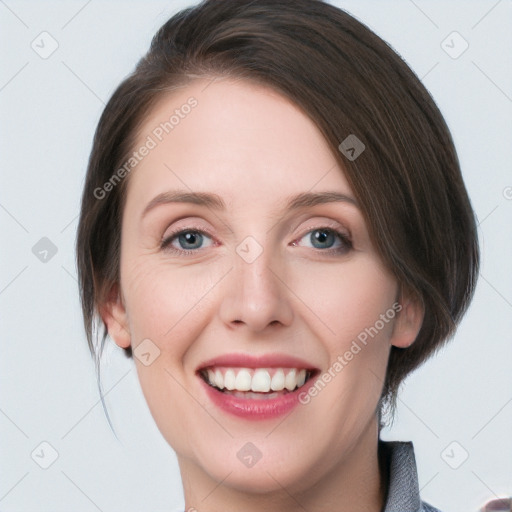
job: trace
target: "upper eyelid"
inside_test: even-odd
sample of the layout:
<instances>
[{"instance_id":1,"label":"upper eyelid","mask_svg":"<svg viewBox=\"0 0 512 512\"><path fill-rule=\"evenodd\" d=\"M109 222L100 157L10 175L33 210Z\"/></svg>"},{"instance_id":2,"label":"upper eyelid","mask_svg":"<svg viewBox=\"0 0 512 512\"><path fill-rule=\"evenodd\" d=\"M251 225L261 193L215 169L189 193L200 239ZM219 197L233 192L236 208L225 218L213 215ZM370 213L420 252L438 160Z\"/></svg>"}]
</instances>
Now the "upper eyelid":
<instances>
[{"instance_id":1,"label":"upper eyelid","mask_svg":"<svg viewBox=\"0 0 512 512\"><path fill-rule=\"evenodd\" d=\"M353 238L351 229L345 224L347 223L342 223L333 219L324 219L317 221L313 221L309 224L310 221L306 221L305 227L301 229L299 234L294 238L294 242L295 241L300 239L312 231L325 228L329 229L352 242Z\"/></svg>"},{"instance_id":2,"label":"upper eyelid","mask_svg":"<svg viewBox=\"0 0 512 512\"><path fill-rule=\"evenodd\" d=\"M347 236L351 237L352 233L350 228L347 223L320 215L316 215L316 217L324 217L324 219L312 221L311 219L299 222L299 224L289 231L295 231L300 224L305 224L312 223L308 227L302 229L317 229L326 227L340 231L346 231ZM211 236L215 236L210 229L205 227L191 225L197 221L189 220L191 221L185 221L185 225L172 230L174 232L184 231L188 230L193 231L203 231ZM188 216L184 216L181 218L175 219L172 223L167 225L162 238L166 238L165 234L171 225L184 219L188 218ZM233 231L229 228L225 230L222 227L221 231L228 231L233 235ZM273 225L269 231L273 230L275 226Z\"/></svg>"},{"instance_id":3,"label":"upper eyelid","mask_svg":"<svg viewBox=\"0 0 512 512\"><path fill-rule=\"evenodd\" d=\"M346 201L333 201L319 204L303 205L292 214L288 213L278 219L278 221L270 226L265 235L277 229L283 237L297 231L298 226L313 221L314 225L310 229L321 227L328 227L340 231L352 241L352 228L362 236L366 237L366 231L365 224L361 222L359 207ZM223 236L234 237L234 231L222 216L215 215L214 223L215 227L211 229L200 227L190 226L190 223L210 224L209 215L198 212L196 207L191 210L187 209L176 215L172 215L172 221L168 217L172 210L168 210L159 222L167 218L165 232L175 223L183 221L184 229L194 229L204 231L212 237L217 238L212 232L219 233ZM326 207L333 204L343 208L339 210L323 209L319 210L320 207ZM162 233L161 241L167 237Z\"/></svg>"},{"instance_id":4,"label":"upper eyelid","mask_svg":"<svg viewBox=\"0 0 512 512\"><path fill-rule=\"evenodd\" d=\"M325 220L312 222L312 225L309 225L302 230L300 230L305 232L316 229L327 228L344 233L345 231L347 236L351 237L352 235L351 231L347 225L335 220L331 219L329 220Z\"/></svg>"}]
</instances>

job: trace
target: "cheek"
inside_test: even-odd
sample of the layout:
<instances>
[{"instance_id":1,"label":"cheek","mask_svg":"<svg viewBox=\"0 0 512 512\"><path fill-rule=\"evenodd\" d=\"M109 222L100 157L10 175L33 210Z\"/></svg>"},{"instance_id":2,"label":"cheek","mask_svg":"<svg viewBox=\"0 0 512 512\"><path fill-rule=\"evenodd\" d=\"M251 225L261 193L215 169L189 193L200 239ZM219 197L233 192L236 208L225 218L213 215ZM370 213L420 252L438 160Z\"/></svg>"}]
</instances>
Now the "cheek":
<instances>
[{"instance_id":1,"label":"cheek","mask_svg":"<svg viewBox=\"0 0 512 512\"><path fill-rule=\"evenodd\" d=\"M332 346L340 350L359 336L364 340L364 334L371 330L373 339L389 339L392 331L394 314L393 306L397 293L396 280L372 257L361 256L341 265L320 265L312 271L310 266L297 273L293 279L295 291L318 320L314 323L319 326L318 334ZM384 315L385 319L383 322L380 315ZM374 333L376 327L378 334Z\"/></svg>"},{"instance_id":2,"label":"cheek","mask_svg":"<svg viewBox=\"0 0 512 512\"><path fill-rule=\"evenodd\" d=\"M203 412L195 401L191 400L187 389L191 382L184 363L188 352L211 320L210 312L214 309L211 302L215 285L223 275L221 265L193 265L177 267L153 257L142 256L133 259L121 269L121 278L125 297L135 362L142 391L156 424L171 445L182 450L187 450L187 423L183 418L188 414L200 416ZM150 365L146 366L136 359L137 346L143 339L149 339L158 347L159 355ZM170 414L171 410L181 414Z\"/></svg>"},{"instance_id":3,"label":"cheek","mask_svg":"<svg viewBox=\"0 0 512 512\"><path fill-rule=\"evenodd\" d=\"M172 350L175 355L182 353L188 340L193 339L192 332L195 328L199 329L205 311L209 302L209 296L222 276L223 272L219 265L194 265L175 267L164 261L151 256L135 258L122 269L122 278L131 335L136 338L131 340L136 345L139 339L150 338L158 346L161 351Z\"/></svg>"}]
</instances>

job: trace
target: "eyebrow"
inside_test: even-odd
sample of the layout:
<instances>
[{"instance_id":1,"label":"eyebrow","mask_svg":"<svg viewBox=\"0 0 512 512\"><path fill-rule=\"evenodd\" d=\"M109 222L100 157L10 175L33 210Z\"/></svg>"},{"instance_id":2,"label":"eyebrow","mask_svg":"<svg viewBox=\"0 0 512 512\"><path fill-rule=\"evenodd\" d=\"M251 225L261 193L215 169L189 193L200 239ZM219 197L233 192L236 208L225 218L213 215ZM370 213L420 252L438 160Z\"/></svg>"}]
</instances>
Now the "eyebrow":
<instances>
[{"instance_id":1,"label":"eyebrow","mask_svg":"<svg viewBox=\"0 0 512 512\"><path fill-rule=\"evenodd\" d=\"M176 190L162 193L153 198L146 206L142 214L142 218L150 211L160 205L174 203L189 203L207 207L214 210L226 210L226 205L223 199L218 195L213 193L197 192L188 192ZM342 202L351 204L359 208L357 201L352 197L342 193L326 191L317 193L305 192L289 197L285 205L285 210L295 210L307 207L311 207L322 204L334 202Z\"/></svg>"}]
</instances>

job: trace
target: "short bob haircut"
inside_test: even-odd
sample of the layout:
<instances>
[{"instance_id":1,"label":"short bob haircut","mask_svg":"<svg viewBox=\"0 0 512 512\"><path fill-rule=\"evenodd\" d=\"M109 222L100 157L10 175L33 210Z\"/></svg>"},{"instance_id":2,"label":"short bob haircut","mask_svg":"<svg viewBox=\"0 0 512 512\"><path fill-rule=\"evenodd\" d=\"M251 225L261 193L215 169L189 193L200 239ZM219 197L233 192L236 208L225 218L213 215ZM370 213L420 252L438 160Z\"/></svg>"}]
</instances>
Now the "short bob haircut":
<instances>
[{"instance_id":1,"label":"short bob haircut","mask_svg":"<svg viewBox=\"0 0 512 512\"><path fill-rule=\"evenodd\" d=\"M134 71L118 86L104 109L95 134L84 187L77 239L77 262L83 315L88 342L95 361L101 394L99 362L108 332L98 313L119 280L121 221L129 174L101 200L95 194L129 158L143 121L160 98L197 78L231 77L251 81L275 89L304 111L320 129L341 167L361 207L373 243L385 266L394 274L402 290L408 290L424 306L424 320L415 342L406 349L392 347L379 406L379 419L384 403L394 412L399 384L451 337L472 299L479 269L479 252L475 217L463 181L453 139L435 102L412 70L388 44L349 14L320 0L207 0L174 15L157 32L146 55L140 59ZM346 158L337 147L352 133L365 144L365 150L355 159Z\"/></svg>"}]
</instances>

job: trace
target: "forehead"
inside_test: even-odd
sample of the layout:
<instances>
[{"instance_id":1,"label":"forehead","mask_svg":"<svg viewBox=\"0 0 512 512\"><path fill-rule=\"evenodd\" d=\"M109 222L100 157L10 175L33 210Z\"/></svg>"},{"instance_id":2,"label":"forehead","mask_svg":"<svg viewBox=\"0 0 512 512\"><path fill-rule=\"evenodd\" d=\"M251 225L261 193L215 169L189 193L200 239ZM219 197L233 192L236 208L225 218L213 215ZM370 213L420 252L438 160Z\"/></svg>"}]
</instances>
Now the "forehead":
<instances>
[{"instance_id":1,"label":"forehead","mask_svg":"<svg viewBox=\"0 0 512 512\"><path fill-rule=\"evenodd\" d=\"M306 191L334 190L349 195L350 189L338 161L315 123L298 107L282 95L268 87L243 80L223 79L198 79L164 95L143 122L139 131L135 150L145 145L150 148L131 173L128 195L135 197L137 203L148 200L166 188L187 190L192 192L213 191L226 198L229 203L238 202L242 205L250 198L262 203L279 201L279 197Z\"/></svg>"}]
</instances>

